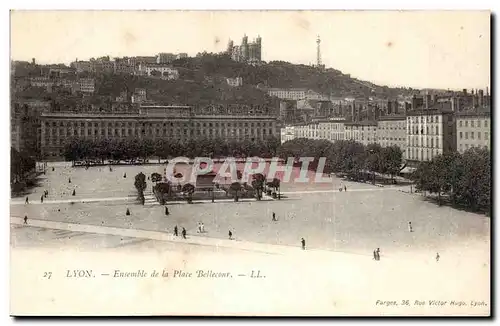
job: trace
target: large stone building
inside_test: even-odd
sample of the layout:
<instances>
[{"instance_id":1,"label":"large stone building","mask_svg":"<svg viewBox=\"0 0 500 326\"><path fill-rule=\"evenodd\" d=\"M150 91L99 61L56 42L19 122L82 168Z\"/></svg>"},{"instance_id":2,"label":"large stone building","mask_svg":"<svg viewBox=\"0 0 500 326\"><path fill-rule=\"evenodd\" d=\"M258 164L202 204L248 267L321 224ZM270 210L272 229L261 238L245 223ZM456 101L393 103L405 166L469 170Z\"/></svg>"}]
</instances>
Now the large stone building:
<instances>
[{"instance_id":1,"label":"large stone building","mask_svg":"<svg viewBox=\"0 0 500 326\"><path fill-rule=\"evenodd\" d=\"M379 118L378 122L377 131L377 135L378 143L382 147L398 146L403 153L403 158L406 150L407 136L407 123L406 116L402 115L387 115Z\"/></svg>"},{"instance_id":2,"label":"large stone building","mask_svg":"<svg viewBox=\"0 0 500 326\"><path fill-rule=\"evenodd\" d=\"M262 47L261 38L259 35L252 43L248 43L248 37L245 35L243 36L241 46L234 46L233 40L229 40L227 49L227 53L231 56L232 60L239 62L243 62L251 64L257 64L261 62Z\"/></svg>"},{"instance_id":3,"label":"large stone building","mask_svg":"<svg viewBox=\"0 0 500 326\"><path fill-rule=\"evenodd\" d=\"M377 121L356 121L354 122L345 122L345 140L353 140L362 144L366 145L378 142L377 133Z\"/></svg>"},{"instance_id":4,"label":"large stone building","mask_svg":"<svg viewBox=\"0 0 500 326\"><path fill-rule=\"evenodd\" d=\"M201 138L215 139L216 138L240 140L264 139L270 136L279 137L276 116L267 114L240 115L229 112L225 114L212 114L208 112L198 112L187 106L152 106L142 106L135 111L129 110L125 112L105 113L96 113L51 112L43 114L41 118L41 146L42 154L48 157L60 157L67 141L74 137L94 140L113 139L141 139L148 138L152 139L165 138L177 140L185 140Z\"/></svg>"},{"instance_id":5,"label":"large stone building","mask_svg":"<svg viewBox=\"0 0 500 326\"><path fill-rule=\"evenodd\" d=\"M456 129L457 127L457 150L462 153L468 149L474 147L483 147L489 149L491 148L490 144L491 136L491 123L490 112L460 112L457 116Z\"/></svg>"},{"instance_id":6,"label":"large stone building","mask_svg":"<svg viewBox=\"0 0 500 326\"><path fill-rule=\"evenodd\" d=\"M407 121L407 147L405 159L410 162L431 161L433 157L447 152L456 151L456 129L454 112L435 108L430 108L426 110L417 110L408 112Z\"/></svg>"}]
</instances>

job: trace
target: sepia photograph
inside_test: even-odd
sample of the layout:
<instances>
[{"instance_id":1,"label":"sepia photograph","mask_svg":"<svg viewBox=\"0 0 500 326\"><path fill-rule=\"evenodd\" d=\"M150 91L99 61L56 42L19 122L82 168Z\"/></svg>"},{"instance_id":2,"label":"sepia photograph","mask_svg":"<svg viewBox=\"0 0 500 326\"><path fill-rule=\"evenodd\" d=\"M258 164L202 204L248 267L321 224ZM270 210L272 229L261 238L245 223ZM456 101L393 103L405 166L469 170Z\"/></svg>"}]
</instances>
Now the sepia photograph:
<instances>
[{"instance_id":1,"label":"sepia photograph","mask_svg":"<svg viewBox=\"0 0 500 326\"><path fill-rule=\"evenodd\" d=\"M10 316L366 316L491 316L491 223L492 165L491 11L298 11L52 10L10 10Z\"/></svg>"}]
</instances>

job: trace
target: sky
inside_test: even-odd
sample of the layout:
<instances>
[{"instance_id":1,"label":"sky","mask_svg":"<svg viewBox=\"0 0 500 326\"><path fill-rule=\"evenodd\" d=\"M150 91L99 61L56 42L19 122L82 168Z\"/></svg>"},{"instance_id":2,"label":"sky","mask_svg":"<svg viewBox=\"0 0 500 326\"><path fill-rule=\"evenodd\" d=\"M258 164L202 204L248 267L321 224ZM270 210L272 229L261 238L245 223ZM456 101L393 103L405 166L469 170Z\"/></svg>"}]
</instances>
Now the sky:
<instances>
[{"instance_id":1,"label":"sky","mask_svg":"<svg viewBox=\"0 0 500 326\"><path fill-rule=\"evenodd\" d=\"M140 55L154 55L160 52L185 52L193 56L200 52L219 52L225 50L230 37L238 46L244 34L251 40L259 35L262 39L262 59L266 61L281 60L294 63L309 64L316 62L316 37L321 36L322 62L328 67L335 68L354 77L381 85L448 89L477 88L484 89L490 86L490 12L484 11L229 11L12 11L11 16L11 59L30 61L33 57L40 63L69 63L77 58L81 60L107 55L114 57Z\"/></svg>"}]
</instances>

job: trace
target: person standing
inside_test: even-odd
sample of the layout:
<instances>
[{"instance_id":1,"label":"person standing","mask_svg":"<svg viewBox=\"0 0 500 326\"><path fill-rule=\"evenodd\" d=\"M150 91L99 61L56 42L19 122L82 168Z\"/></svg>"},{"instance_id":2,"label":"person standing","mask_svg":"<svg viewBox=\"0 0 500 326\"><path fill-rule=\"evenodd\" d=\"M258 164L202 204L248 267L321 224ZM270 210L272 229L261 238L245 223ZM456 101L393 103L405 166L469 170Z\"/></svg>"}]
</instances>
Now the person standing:
<instances>
[{"instance_id":1,"label":"person standing","mask_svg":"<svg viewBox=\"0 0 500 326\"><path fill-rule=\"evenodd\" d=\"M377 257L377 252L375 249L373 252L373 258L374 260L378 260Z\"/></svg>"},{"instance_id":2,"label":"person standing","mask_svg":"<svg viewBox=\"0 0 500 326\"><path fill-rule=\"evenodd\" d=\"M174 236L178 236L178 228L176 225L174 228Z\"/></svg>"},{"instance_id":3,"label":"person standing","mask_svg":"<svg viewBox=\"0 0 500 326\"><path fill-rule=\"evenodd\" d=\"M275 213L273 211L272 216L272 221L277 221Z\"/></svg>"},{"instance_id":4,"label":"person standing","mask_svg":"<svg viewBox=\"0 0 500 326\"><path fill-rule=\"evenodd\" d=\"M204 233L205 231L204 227L204 223L202 221L201 226L201 233Z\"/></svg>"},{"instance_id":5,"label":"person standing","mask_svg":"<svg viewBox=\"0 0 500 326\"><path fill-rule=\"evenodd\" d=\"M29 204L29 200L28 195L25 200L25 204Z\"/></svg>"},{"instance_id":6,"label":"person standing","mask_svg":"<svg viewBox=\"0 0 500 326\"><path fill-rule=\"evenodd\" d=\"M24 220L24 224L28 225L26 224L28 224L27 221L28 219L27 215L25 215Z\"/></svg>"},{"instance_id":7,"label":"person standing","mask_svg":"<svg viewBox=\"0 0 500 326\"><path fill-rule=\"evenodd\" d=\"M165 215L168 216L169 214L169 210L167 206L165 206Z\"/></svg>"},{"instance_id":8,"label":"person standing","mask_svg":"<svg viewBox=\"0 0 500 326\"><path fill-rule=\"evenodd\" d=\"M185 228L183 227L182 232L182 236L185 240L186 238L187 232Z\"/></svg>"},{"instance_id":9,"label":"person standing","mask_svg":"<svg viewBox=\"0 0 500 326\"><path fill-rule=\"evenodd\" d=\"M232 234L231 230L229 230L228 235L230 240L232 240Z\"/></svg>"},{"instance_id":10,"label":"person standing","mask_svg":"<svg viewBox=\"0 0 500 326\"><path fill-rule=\"evenodd\" d=\"M380 260L380 248L377 248L376 252L376 256L378 261Z\"/></svg>"},{"instance_id":11,"label":"person standing","mask_svg":"<svg viewBox=\"0 0 500 326\"><path fill-rule=\"evenodd\" d=\"M40 197L41 203L43 203L44 197L44 195L41 195L41 199Z\"/></svg>"},{"instance_id":12,"label":"person standing","mask_svg":"<svg viewBox=\"0 0 500 326\"><path fill-rule=\"evenodd\" d=\"M347 189L346 185L344 185L344 186L344 190L346 193Z\"/></svg>"},{"instance_id":13,"label":"person standing","mask_svg":"<svg viewBox=\"0 0 500 326\"><path fill-rule=\"evenodd\" d=\"M305 250L306 246L306 243L304 238L301 238L301 244L302 250Z\"/></svg>"},{"instance_id":14,"label":"person standing","mask_svg":"<svg viewBox=\"0 0 500 326\"><path fill-rule=\"evenodd\" d=\"M408 228L410 233L414 231L413 230L411 222L408 222Z\"/></svg>"},{"instance_id":15,"label":"person standing","mask_svg":"<svg viewBox=\"0 0 500 326\"><path fill-rule=\"evenodd\" d=\"M436 262L439 262L440 258L440 256L438 252L436 255Z\"/></svg>"}]
</instances>

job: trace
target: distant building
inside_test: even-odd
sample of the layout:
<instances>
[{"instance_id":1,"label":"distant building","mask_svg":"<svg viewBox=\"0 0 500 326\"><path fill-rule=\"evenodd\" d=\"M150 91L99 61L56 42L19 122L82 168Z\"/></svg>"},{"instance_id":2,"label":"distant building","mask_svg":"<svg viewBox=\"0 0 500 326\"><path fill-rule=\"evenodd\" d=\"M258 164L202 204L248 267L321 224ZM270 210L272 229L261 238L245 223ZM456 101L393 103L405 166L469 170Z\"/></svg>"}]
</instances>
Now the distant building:
<instances>
[{"instance_id":1,"label":"distant building","mask_svg":"<svg viewBox=\"0 0 500 326\"><path fill-rule=\"evenodd\" d=\"M183 59L188 58L188 54L186 53L179 53L178 55L177 53L176 59Z\"/></svg>"},{"instance_id":2,"label":"distant building","mask_svg":"<svg viewBox=\"0 0 500 326\"><path fill-rule=\"evenodd\" d=\"M295 139L295 126L291 125L292 126L286 126L282 128L281 127L280 134L281 143Z\"/></svg>"},{"instance_id":3,"label":"distant building","mask_svg":"<svg viewBox=\"0 0 500 326\"><path fill-rule=\"evenodd\" d=\"M251 64L257 64L261 62L261 56L262 50L261 37L259 36L251 43L248 42L248 36L244 35L240 46L234 46L233 40L229 40L228 45L227 53L231 56L232 60L239 62L243 62Z\"/></svg>"},{"instance_id":4,"label":"distant building","mask_svg":"<svg viewBox=\"0 0 500 326\"><path fill-rule=\"evenodd\" d=\"M89 61L78 61L78 59L76 59L76 61L71 63L70 66L75 69L77 73L87 72L92 73L96 72L95 71L95 67L93 63Z\"/></svg>"},{"instance_id":5,"label":"distant building","mask_svg":"<svg viewBox=\"0 0 500 326\"><path fill-rule=\"evenodd\" d=\"M407 123L406 116L402 115L389 115L378 118L377 134L378 144L382 147L398 146L401 150L404 156L406 150L407 138Z\"/></svg>"},{"instance_id":6,"label":"distant building","mask_svg":"<svg viewBox=\"0 0 500 326\"><path fill-rule=\"evenodd\" d=\"M159 53L157 56L156 64L169 64L175 60L177 59L177 55L172 53Z\"/></svg>"},{"instance_id":7,"label":"distant building","mask_svg":"<svg viewBox=\"0 0 500 326\"><path fill-rule=\"evenodd\" d=\"M179 74L178 70L168 65L150 64L144 64L140 63L137 72L138 75L159 77L163 79L170 80L175 80L179 78Z\"/></svg>"},{"instance_id":8,"label":"distant building","mask_svg":"<svg viewBox=\"0 0 500 326\"><path fill-rule=\"evenodd\" d=\"M491 123L490 112L460 112L457 116L456 129L457 127L457 149L461 154L470 148L475 147L491 149Z\"/></svg>"},{"instance_id":9,"label":"distant building","mask_svg":"<svg viewBox=\"0 0 500 326\"><path fill-rule=\"evenodd\" d=\"M242 77L237 77L235 78L227 78L226 81L229 86L234 87L238 87L243 85L243 81Z\"/></svg>"},{"instance_id":10,"label":"distant building","mask_svg":"<svg viewBox=\"0 0 500 326\"><path fill-rule=\"evenodd\" d=\"M361 143L366 146L370 144L378 142L377 133L377 121L356 121L354 122L345 122L345 140L353 140L357 142Z\"/></svg>"},{"instance_id":11,"label":"distant building","mask_svg":"<svg viewBox=\"0 0 500 326\"><path fill-rule=\"evenodd\" d=\"M416 162L429 161L433 158L438 155L457 150L456 143L457 145L455 118L453 111L433 108L422 110L417 110L408 112L407 119L407 147L405 159L411 162Z\"/></svg>"},{"instance_id":12,"label":"distant building","mask_svg":"<svg viewBox=\"0 0 500 326\"><path fill-rule=\"evenodd\" d=\"M80 78L78 81L79 87L79 91L83 93L92 94L95 92L95 82L94 78Z\"/></svg>"}]
</instances>

